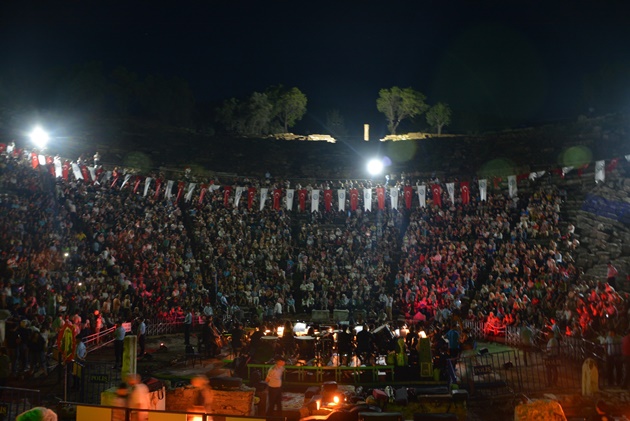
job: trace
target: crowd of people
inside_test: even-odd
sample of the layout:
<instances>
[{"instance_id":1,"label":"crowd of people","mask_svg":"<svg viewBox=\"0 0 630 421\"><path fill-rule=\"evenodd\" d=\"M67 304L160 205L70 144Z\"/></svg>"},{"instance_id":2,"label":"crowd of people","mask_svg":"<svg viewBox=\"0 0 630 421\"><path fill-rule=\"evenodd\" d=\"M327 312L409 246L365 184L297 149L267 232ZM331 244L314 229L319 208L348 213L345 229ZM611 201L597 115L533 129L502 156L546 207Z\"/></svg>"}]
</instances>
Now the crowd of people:
<instances>
[{"instance_id":1,"label":"crowd of people","mask_svg":"<svg viewBox=\"0 0 630 421\"><path fill-rule=\"evenodd\" d=\"M157 318L183 320L188 313L204 317L227 311L242 322L261 323L315 310L347 309L352 318L382 322L400 317L420 323L449 323L454 317L510 325L529 324L541 328L553 322L562 325L563 333L593 338L614 326L619 332L627 327L628 301L614 290L610 282L586 280L570 257L575 246L574 227L562 228L560 214L564 192L550 183L536 183L529 194L511 198L505 192L490 192L482 202L473 182L469 204L443 193L443 205L406 208L365 211L360 196L358 209L305 212L235 204L233 198L226 201L221 186L208 192L204 200L186 202L134 191L130 184L98 183L52 177L45 167L34 170L27 155L3 154L0 183L4 190L0 203L2 292L0 306L10 312L6 342L13 370L47 369L42 356L63 321L74 322L81 337L118 322ZM265 177L261 179L215 180L216 185L241 185L246 187L287 188L292 182ZM377 187L371 182L344 182L293 186L307 191ZM416 180L387 180L386 191L416 184Z\"/></svg>"}]
</instances>

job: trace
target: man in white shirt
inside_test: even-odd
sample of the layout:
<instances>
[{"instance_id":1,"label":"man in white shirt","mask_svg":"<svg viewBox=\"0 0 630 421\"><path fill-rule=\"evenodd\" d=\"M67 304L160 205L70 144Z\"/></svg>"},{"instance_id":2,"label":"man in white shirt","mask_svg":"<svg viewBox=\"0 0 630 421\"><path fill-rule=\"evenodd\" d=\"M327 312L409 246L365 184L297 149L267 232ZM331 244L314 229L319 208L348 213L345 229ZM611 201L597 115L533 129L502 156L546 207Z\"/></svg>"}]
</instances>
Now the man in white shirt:
<instances>
[{"instance_id":1,"label":"man in white shirt","mask_svg":"<svg viewBox=\"0 0 630 421\"><path fill-rule=\"evenodd\" d=\"M282 313L283 309L282 304L279 299L275 304L274 309L274 317L278 318L278 319L282 317Z\"/></svg>"},{"instance_id":2,"label":"man in white shirt","mask_svg":"<svg viewBox=\"0 0 630 421\"><path fill-rule=\"evenodd\" d=\"M275 356L275 364L269 370L265 380L267 382L269 390L268 399L269 406L266 413L269 415L277 408L277 416L282 416L282 380L284 372L285 360L283 356Z\"/></svg>"},{"instance_id":3,"label":"man in white shirt","mask_svg":"<svg viewBox=\"0 0 630 421\"><path fill-rule=\"evenodd\" d=\"M140 349L140 351L139 355L142 356L145 354L146 336L146 326L145 319L142 317L139 318L138 333L138 345Z\"/></svg>"}]
</instances>

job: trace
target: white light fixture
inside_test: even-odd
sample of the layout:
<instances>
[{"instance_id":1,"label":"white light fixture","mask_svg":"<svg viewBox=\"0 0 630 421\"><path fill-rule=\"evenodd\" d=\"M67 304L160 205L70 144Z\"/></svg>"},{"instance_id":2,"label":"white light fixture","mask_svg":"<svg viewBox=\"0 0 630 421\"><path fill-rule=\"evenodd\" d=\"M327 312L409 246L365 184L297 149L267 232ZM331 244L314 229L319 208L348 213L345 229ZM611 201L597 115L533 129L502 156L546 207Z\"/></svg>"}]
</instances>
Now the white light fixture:
<instances>
[{"instance_id":1,"label":"white light fixture","mask_svg":"<svg viewBox=\"0 0 630 421\"><path fill-rule=\"evenodd\" d=\"M45 148L49 140L49 136L40 126L36 126L33 130L29 135L30 139L35 145L39 150Z\"/></svg>"},{"instance_id":2,"label":"white light fixture","mask_svg":"<svg viewBox=\"0 0 630 421\"><path fill-rule=\"evenodd\" d=\"M378 159L371 159L367 164L367 169L370 175L375 176L379 175L382 173L384 166L382 161Z\"/></svg>"}]
</instances>

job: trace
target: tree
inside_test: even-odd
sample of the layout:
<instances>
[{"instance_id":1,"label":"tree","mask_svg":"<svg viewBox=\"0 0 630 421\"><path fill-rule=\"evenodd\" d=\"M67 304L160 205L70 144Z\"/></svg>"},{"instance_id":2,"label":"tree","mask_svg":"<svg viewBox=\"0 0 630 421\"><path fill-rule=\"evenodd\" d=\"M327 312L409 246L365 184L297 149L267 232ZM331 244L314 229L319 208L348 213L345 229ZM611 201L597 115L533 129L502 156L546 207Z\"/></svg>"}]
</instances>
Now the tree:
<instances>
[{"instance_id":1,"label":"tree","mask_svg":"<svg viewBox=\"0 0 630 421\"><path fill-rule=\"evenodd\" d=\"M294 87L288 90L284 90L282 86L269 88L267 94L274 106L274 116L279 121L283 128L285 133L288 132L289 127L294 126L297 121L301 120L306 112L307 98L298 88Z\"/></svg>"},{"instance_id":2,"label":"tree","mask_svg":"<svg viewBox=\"0 0 630 421\"><path fill-rule=\"evenodd\" d=\"M388 129L391 134L395 134L398 127L402 120L418 116L425 112L428 107L425 102L426 96L423 94L411 88L406 88L402 89L396 86L389 89L381 89L377 101L377 110L385 115L388 122Z\"/></svg>"},{"instance_id":3,"label":"tree","mask_svg":"<svg viewBox=\"0 0 630 421\"><path fill-rule=\"evenodd\" d=\"M254 135L259 135L269 133L271 128L271 123L273 116L273 105L269 100L267 94L263 93L254 92L244 105L245 107L245 134Z\"/></svg>"},{"instance_id":4,"label":"tree","mask_svg":"<svg viewBox=\"0 0 630 421\"><path fill-rule=\"evenodd\" d=\"M442 132L442 128L450 124L451 122L451 115L452 113L450 107L446 104L440 102L435 105L428 110L426 114L426 120L429 125L437 130L438 137Z\"/></svg>"}]
</instances>

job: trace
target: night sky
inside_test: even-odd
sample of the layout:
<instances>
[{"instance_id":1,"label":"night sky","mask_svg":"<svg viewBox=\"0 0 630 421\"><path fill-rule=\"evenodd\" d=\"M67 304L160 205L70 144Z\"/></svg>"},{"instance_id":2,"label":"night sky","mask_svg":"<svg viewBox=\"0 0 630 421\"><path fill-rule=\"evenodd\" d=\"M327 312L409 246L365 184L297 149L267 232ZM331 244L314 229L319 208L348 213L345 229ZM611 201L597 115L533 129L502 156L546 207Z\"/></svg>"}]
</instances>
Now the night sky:
<instances>
[{"instance_id":1,"label":"night sky","mask_svg":"<svg viewBox=\"0 0 630 421\"><path fill-rule=\"evenodd\" d=\"M381 88L410 86L426 94L428 103L449 102L461 127L478 128L479 116L491 116L490 121L507 121L514 126L576 118L581 114L597 114L626 110L630 104L630 14L622 2L576 2L456 1L362 2L275 2L201 1L190 2L90 1L6 1L0 7L0 74L19 75L22 80L36 80L45 71L98 60L109 69L121 65L140 74L158 73L187 79L199 104L215 103L230 97L242 97L276 84L299 87L308 97L308 114L298 128L312 132L321 132L327 110L338 109L344 117L349 131L361 133L363 123L372 123L376 136L385 132L384 117L376 111L375 101Z\"/></svg>"}]
</instances>

